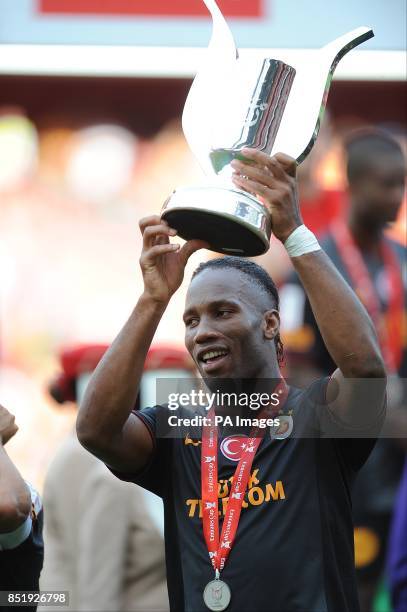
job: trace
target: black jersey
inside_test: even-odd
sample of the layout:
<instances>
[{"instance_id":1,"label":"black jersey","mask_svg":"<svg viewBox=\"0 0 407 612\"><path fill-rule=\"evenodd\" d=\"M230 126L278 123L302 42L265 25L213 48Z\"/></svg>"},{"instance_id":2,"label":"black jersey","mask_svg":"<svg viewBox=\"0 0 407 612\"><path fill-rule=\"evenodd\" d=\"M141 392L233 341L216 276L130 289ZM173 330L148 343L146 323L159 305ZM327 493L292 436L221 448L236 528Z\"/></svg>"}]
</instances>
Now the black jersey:
<instances>
[{"instance_id":1,"label":"black jersey","mask_svg":"<svg viewBox=\"0 0 407 612\"><path fill-rule=\"evenodd\" d=\"M234 544L221 577L230 586L232 597L227 612L295 612L355 611L359 610L354 571L353 529L351 512L350 485L357 471L366 459L375 442L374 437L361 440L324 438L318 435L321 419L330 417L323 400L328 378L315 382L307 391L291 388L283 412L292 419L293 427L289 436L284 439L272 439L268 431L264 437L254 459ZM155 445L155 452L148 466L139 474L113 472L120 478L137 483L161 496L164 502L167 574L171 611L208 612L203 600L204 587L214 577L203 535L201 512L201 441L186 430L182 437L167 439L156 436L158 418L162 419L167 407L157 406L136 413L148 427ZM220 437L218 449L218 505L220 528L225 514L231 483L237 465L240 437Z\"/></svg>"}]
</instances>

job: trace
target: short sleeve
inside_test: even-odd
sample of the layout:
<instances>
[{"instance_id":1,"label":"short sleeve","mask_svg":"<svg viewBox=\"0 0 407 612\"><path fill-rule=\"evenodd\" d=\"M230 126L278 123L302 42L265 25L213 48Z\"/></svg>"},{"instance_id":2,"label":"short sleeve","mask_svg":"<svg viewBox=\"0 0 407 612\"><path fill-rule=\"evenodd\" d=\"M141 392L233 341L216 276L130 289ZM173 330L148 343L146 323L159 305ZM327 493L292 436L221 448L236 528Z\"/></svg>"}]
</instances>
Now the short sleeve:
<instances>
[{"instance_id":1,"label":"short sleeve","mask_svg":"<svg viewBox=\"0 0 407 612\"><path fill-rule=\"evenodd\" d=\"M385 403L381 414L368 428L358 429L353 428L342 422L330 411L326 397L328 384L331 377L325 377L314 382L307 391L308 400L312 403L315 416L316 429L319 431L319 437L325 439L330 438L337 452L341 458L353 472L357 472L365 463L374 447L382 426L386 410L386 405Z\"/></svg>"},{"instance_id":2,"label":"short sleeve","mask_svg":"<svg viewBox=\"0 0 407 612\"><path fill-rule=\"evenodd\" d=\"M153 443L153 453L148 464L140 472L121 472L112 468L107 464L108 469L118 478L123 481L132 482L144 488L161 497L164 497L168 484L171 449L171 444L172 440L165 437L161 431L159 431L160 413L166 411L166 407L160 406L156 406L133 411L131 412L142 421L151 436Z\"/></svg>"}]
</instances>

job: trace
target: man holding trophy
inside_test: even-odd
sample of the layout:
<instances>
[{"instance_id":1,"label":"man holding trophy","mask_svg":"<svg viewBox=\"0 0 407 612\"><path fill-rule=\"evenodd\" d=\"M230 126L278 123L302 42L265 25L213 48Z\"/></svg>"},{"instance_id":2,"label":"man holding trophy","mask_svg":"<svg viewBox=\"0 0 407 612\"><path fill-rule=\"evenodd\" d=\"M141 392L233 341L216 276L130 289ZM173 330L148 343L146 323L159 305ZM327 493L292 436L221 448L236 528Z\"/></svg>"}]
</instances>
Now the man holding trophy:
<instances>
[{"instance_id":1,"label":"man holding trophy","mask_svg":"<svg viewBox=\"0 0 407 612\"><path fill-rule=\"evenodd\" d=\"M202 165L214 168L219 179L207 186L176 191L166 203L161 217L154 215L140 220L143 245L140 261L145 287L131 315L92 376L77 419L78 440L121 479L137 483L164 498L167 576L171 610L175 612L212 610L236 612L353 611L359 610L354 569L353 536L350 494L351 482L373 447L385 414L385 369L373 326L361 303L323 251L313 233L303 225L297 197L296 165L309 151L318 131L321 104L326 102L327 78L320 79L318 114L305 141L275 154L272 146L281 144L282 116L292 113L287 95L300 72L272 60L261 61L239 138L211 147ZM281 416L290 426L283 436L253 427L243 435L231 436L216 424L225 407L218 404L203 412L208 418L195 439L182 427L176 436L163 435L161 426L169 412L166 405L133 410L148 349L169 301L182 282L186 261L195 250L207 247L230 255L201 265L195 272L188 289L184 313L186 345L207 388L213 391L226 384L242 391L265 390L280 397L277 409L264 406L264 413ZM289 387L280 375L279 364L281 356L279 298L273 281L261 267L236 255L252 255L267 249L270 230L285 246L310 302L322 336L337 368L330 377L316 381L306 390ZM195 132L191 103L213 111L213 98L201 105L198 94L205 79L197 75L184 112L184 130L194 151L205 144L206 130ZM233 72L233 49L216 3L207 1L215 22L212 50L222 47ZM340 39L328 64L331 73L342 55L372 33L364 28ZM177 233L188 240L182 247L170 241ZM230 411L249 416L252 410L235 405Z\"/></svg>"},{"instance_id":2,"label":"man holding trophy","mask_svg":"<svg viewBox=\"0 0 407 612\"><path fill-rule=\"evenodd\" d=\"M295 161L281 154L271 158L258 151L244 150L248 163L235 162L235 184L261 196L272 214L274 234L283 241L311 303L325 342L338 367L331 377L319 381L306 391L291 389L282 410L290 412L299 428L305 419L312 429L334 424L346 438L297 437L279 443L265 435L248 471L257 480L259 489L281 482L279 494L270 502L244 508L225 541L218 535L218 545L209 556L205 538L205 513L192 515L187 501L206 495L200 462L204 457L204 437L200 446L186 445L183 438L160 439L157 429L158 408L148 408L138 413L132 412L145 357L158 324L174 291L180 286L188 256L204 244L191 240L181 248L169 241L176 232L157 216L142 219L143 249L140 261L144 278L144 291L129 319L94 374L79 413L77 429L80 441L122 479L133 481L163 496L166 515L166 558L171 610L224 610L247 611L276 610L358 610L353 561L353 537L349 489L353 477L368 456L384 415L385 371L373 327L363 307L322 250L312 233L302 223L296 195ZM274 389L280 378L275 341L279 328L278 304L252 262L249 274L234 264L241 258L225 258L215 267L213 259L196 274L189 287L184 315L187 347L205 381L224 379L268 379ZM224 482L235 475L236 464L218 452L218 473ZM361 400L360 379L368 379L373 387L368 406ZM224 547L231 551L222 570L216 564ZM219 590L204 591L211 581L223 588ZM372 437L360 440L361 432L366 429ZM227 507L223 525L229 520Z\"/></svg>"}]
</instances>

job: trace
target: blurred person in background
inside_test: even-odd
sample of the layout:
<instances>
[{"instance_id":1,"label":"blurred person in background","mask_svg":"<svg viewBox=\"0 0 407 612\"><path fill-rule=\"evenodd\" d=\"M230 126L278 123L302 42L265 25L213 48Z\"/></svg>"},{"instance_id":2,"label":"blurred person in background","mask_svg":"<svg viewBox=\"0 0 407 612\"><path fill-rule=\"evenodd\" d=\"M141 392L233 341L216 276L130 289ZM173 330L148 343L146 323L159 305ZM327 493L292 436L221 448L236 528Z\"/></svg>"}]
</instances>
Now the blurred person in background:
<instances>
[{"instance_id":1,"label":"blurred person in background","mask_svg":"<svg viewBox=\"0 0 407 612\"><path fill-rule=\"evenodd\" d=\"M343 181L342 161L343 153L342 138L335 132L329 113L326 109L317 139L310 153L297 169L297 175L298 193L302 218L306 226L312 229L313 233L319 238L326 232L333 220L342 214L346 203L345 195L342 187ZM265 268L278 286L282 284L292 269L290 260L283 246L272 233L270 243L270 250L266 253L255 258L256 263Z\"/></svg>"},{"instance_id":2,"label":"blurred person in background","mask_svg":"<svg viewBox=\"0 0 407 612\"><path fill-rule=\"evenodd\" d=\"M28 484L24 480L6 452L5 445L18 431L14 416L7 409L0 405L0 591L39 591L39 578L43 562L44 552L42 536L43 515L41 501L36 491ZM36 610L36 606L6 606L1 609L12 610Z\"/></svg>"},{"instance_id":3,"label":"blurred person in background","mask_svg":"<svg viewBox=\"0 0 407 612\"><path fill-rule=\"evenodd\" d=\"M355 558L362 611L371 611L374 595L383 572L387 538L394 500L401 472L407 429L406 393L401 380L407 376L407 361L405 315L406 305L405 248L385 235L384 231L397 217L403 198L406 169L402 151L398 143L384 131L364 128L349 136L346 147L347 159L348 199L346 216L333 223L322 244L338 269L360 298L374 322L390 377L388 389L388 414L384 432L387 437L396 436L397 440L381 439L357 477L352 495L355 527ZM297 278L294 274L280 292L284 317L282 322L285 345L289 355L290 373L305 384L312 378L333 372L335 366L319 331L309 302Z\"/></svg>"},{"instance_id":4,"label":"blurred person in background","mask_svg":"<svg viewBox=\"0 0 407 612\"><path fill-rule=\"evenodd\" d=\"M57 453L47 473L44 490L46 556L40 585L43 590L68 590L70 594L70 610L82 610L107 611L136 610L141 612L169 610L164 556L162 502L157 496L140 488L121 482L112 475L105 466L79 444L74 431ZM60 358L63 373L50 385L50 394L60 404L71 402L79 403L91 374L106 350L107 345L82 345L62 352ZM145 378L139 394L146 397L155 391L155 376L169 372L190 373L190 363L185 352L170 346L151 347L145 370Z\"/></svg>"}]
</instances>

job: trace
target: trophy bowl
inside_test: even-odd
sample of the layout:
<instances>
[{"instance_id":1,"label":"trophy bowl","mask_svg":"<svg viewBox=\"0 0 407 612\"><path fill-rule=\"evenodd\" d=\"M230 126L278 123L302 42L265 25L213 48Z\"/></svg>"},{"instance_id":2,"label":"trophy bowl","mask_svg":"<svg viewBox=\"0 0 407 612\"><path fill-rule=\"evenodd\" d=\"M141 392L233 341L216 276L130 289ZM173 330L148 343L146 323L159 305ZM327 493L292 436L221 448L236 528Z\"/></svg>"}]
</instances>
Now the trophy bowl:
<instances>
[{"instance_id":1,"label":"trophy bowl","mask_svg":"<svg viewBox=\"0 0 407 612\"><path fill-rule=\"evenodd\" d=\"M230 255L243 256L249 253L254 256L264 253L269 248L269 241L267 237L271 235L271 218L264 206L255 197L234 187L210 186L178 188L164 205L164 211L162 216L170 226L177 229L179 235L186 240L198 237L208 243L214 251Z\"/></svg>"}]
</instances>

